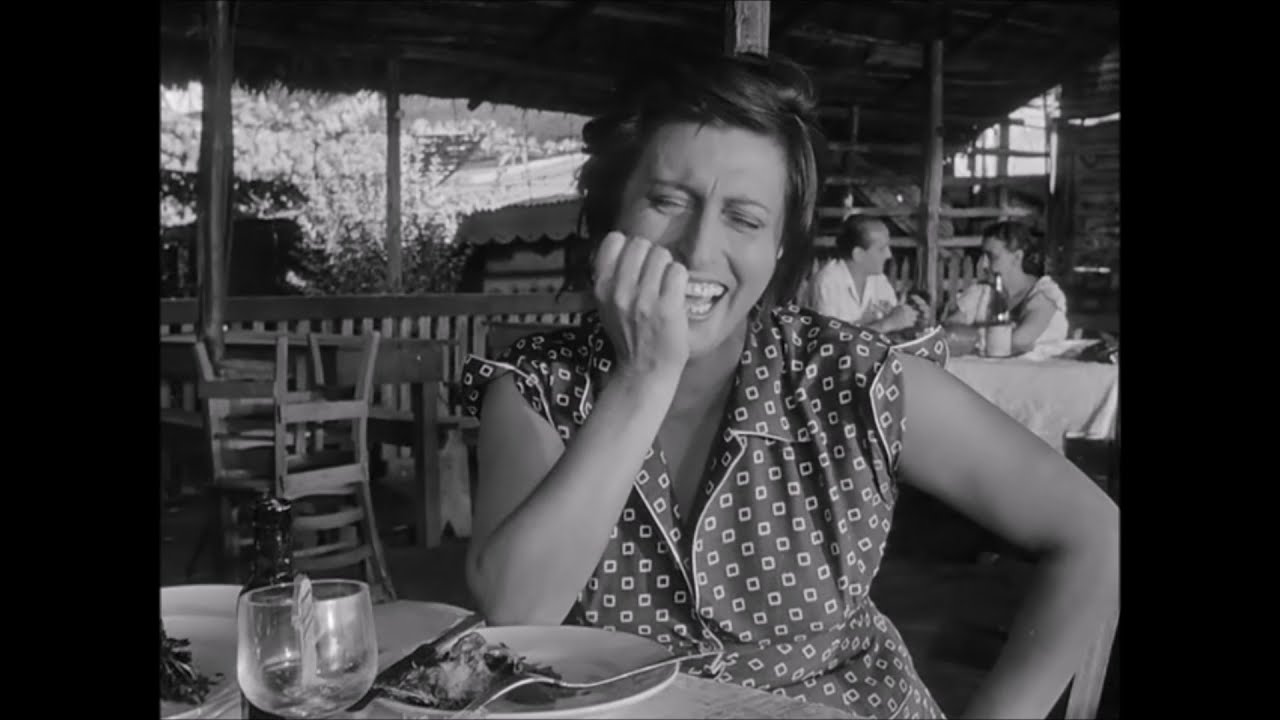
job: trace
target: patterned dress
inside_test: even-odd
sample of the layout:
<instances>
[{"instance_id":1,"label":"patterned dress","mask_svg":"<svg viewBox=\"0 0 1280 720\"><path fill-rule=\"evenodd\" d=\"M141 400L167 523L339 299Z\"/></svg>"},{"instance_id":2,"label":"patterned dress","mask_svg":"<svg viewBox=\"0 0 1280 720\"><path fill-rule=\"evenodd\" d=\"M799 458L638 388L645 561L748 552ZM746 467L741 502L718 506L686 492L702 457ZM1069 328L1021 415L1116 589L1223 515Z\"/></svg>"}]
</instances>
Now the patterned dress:
<instances>
[{"instance_id":1,"label":"patterned dress","mask_svg":"<svg viewBox=\"0 0 1280 720\"><path fill-rule=\"evenodd\" d=\"M754 310L734 383L699 491L686 514L674 505L670 468L655 439L595 571L578 596L575 621L654 639L677 653L720 650L720 658L694 670L708 677L836 706L858 717L923 718L943 715L920 679L899 633L868 597L882 558L896 498L895 471L904 433L901 353L908 352L946 363L946 342L937 334L893 348L884 336L793 306ZM464 394L469 412L478 415L483 386L510 371L521 396L569 442L588 416L614 362L611 345L593 313L578 327L521 338L495 362L472 357L464 369Z\"/></svg>"}]
</instances>

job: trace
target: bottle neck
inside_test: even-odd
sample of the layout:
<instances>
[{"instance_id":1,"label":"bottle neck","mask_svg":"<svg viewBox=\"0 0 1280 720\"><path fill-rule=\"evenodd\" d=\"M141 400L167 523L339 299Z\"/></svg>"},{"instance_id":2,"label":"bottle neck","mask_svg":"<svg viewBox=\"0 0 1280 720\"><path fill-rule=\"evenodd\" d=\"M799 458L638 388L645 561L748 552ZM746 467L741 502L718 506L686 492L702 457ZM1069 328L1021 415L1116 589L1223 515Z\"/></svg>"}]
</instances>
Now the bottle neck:
<instances>
[{"instance_id":1,"label":"bottle neck","mask_svg":"<svg viewBox=\"0 0 1280 720\"><path fill-rule=\"evenodd\" d=\"M260 518L255 527L253 553L253 561L248 589L291 581L293 577L293 547L290 518L287 514L277 514L271 517Z\"/></svg>"}]
</instances>

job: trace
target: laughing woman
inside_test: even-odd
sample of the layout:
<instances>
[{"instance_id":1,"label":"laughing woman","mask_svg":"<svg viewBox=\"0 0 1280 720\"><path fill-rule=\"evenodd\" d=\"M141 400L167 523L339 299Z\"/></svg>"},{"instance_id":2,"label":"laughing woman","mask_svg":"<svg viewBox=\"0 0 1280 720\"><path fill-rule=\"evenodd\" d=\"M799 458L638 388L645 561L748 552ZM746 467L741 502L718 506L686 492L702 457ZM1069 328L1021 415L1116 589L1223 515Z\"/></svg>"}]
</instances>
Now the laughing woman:
<instances>
[{"instance_id":1,"label":"laughing woman","mask_svg":"<svg viewBox=\"0 0 1280 720\"><path fill-rule=\"evenodd\" d=\"M869 598L892 521L899 482L909 482L1040 557L1040 576L997 664L967 710L977 717L1044 717L1057 700L1118 594L1118 511L1112 502L1068 461L941 369L946 344L926 342L916 354L893 347L880 334L777 301L791 296L809 264L822 146L810 81L797 67L776 58L737 58L662 74L584 128L588 159L580 178L588 231L596 241L594 293L599 307L576 328L525 337L494 361L472 359L463 376L471 411L481 415L479 483L466 574L482 610L494 624L558 624L569 620L649 637L679 653L715 649L720 657L697 670L707 676L829 704L863 717L939 717L943 715L917 673L897 630Z\"/></svg>"}]
</instances>

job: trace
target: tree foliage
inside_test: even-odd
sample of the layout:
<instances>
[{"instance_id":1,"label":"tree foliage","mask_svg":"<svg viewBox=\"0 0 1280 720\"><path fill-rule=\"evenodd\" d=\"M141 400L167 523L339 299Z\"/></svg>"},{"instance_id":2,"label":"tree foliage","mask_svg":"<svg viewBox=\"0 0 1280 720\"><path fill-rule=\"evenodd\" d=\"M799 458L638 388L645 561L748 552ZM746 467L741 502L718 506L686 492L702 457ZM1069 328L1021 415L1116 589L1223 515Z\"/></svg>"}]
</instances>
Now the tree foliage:
<instances>
[{"instance_id":1,"label":"tree foliage","mask_svg":"<svg viewBox=\"0 0 1280 720\"><path fill-rule=\"evenodd\" d=\"M238 213L258 217L292 217L301 228L306 248L294 276L305 293L368 293L384 291L386 271L386 158L385 111L380 97L372 92L340 97L279 90L252 93L236 89L233 94L235 206ZM402 277L406 292L447 292L455 289L468 249L451 243L462 215L495 206L501 198L501 182L488 186L457 186L446 182L464 162L488 161L500 169L528 160L577 150L576 140L540 140L492 122L465 118L454 121L415 120L402 130L401 153ZM194 221L194 174L199 153L200 112L171 107L161 98L161 225L166 228Z\"/></svg>"}]
</instances>

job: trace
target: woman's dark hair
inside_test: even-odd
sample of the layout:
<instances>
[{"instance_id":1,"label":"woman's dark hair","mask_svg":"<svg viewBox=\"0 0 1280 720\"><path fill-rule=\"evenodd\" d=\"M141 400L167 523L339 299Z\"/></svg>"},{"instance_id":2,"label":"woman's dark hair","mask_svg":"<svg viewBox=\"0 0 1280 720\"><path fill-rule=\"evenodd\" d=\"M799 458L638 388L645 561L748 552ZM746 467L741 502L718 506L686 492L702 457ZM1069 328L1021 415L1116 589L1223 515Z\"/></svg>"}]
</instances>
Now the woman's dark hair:
<instances>
[{"instance_id":1,"label":"woman's dark hair","mask_svg":"<svg viewBox=\"0 0 1280 720\"><path fill-rule=\"evenodd\" d=\"M881 220L871 217L854 215L848 218L843 222L835 241L837 252L842 259L851 257L854 249L859 247L865 250L870 248L873 232L877 230L882 230L887 234L888 230L886 225Z\"/></svg>"},{"instance_id":2,"label":"woman's dark hair","mask_svg":"<svg viewBox=\"0 0 1280 720\"><path fill-rule=\"evenodd\" d=\"M1044 276L1046 272L1046 261L1042 242L1034 236L1031 228L1022 223L1011 221L1001 221L988 226L983 233L983 240L994 239L1001 241L1010 252L1023 251L1021 266L1023 272L1034 277Z\"/></svg>"},{"instance_id":3,"label":"woman's dark hair","mask_svg":"<svg viewBox=\"0 0 1280 720\"><path fill-rule=\"evenodd\" d=\"M781 244L782 253L766 296L778 301L791 299L808 269L813 249L813 225L823 174L825 141L817 119L817 102L812 82L799 66L783 58L747 54L671 64L621 87L613 109L585 124L583 135L588 158L579 173L578 186L583 198L580 220L593 247L615 228L625 185L650 139L660 127L677 121L740 128L770 136L782 146L787 159L786 203ZM578 270L589 274L590 267Z\"/></svg>"}]
</instances>

